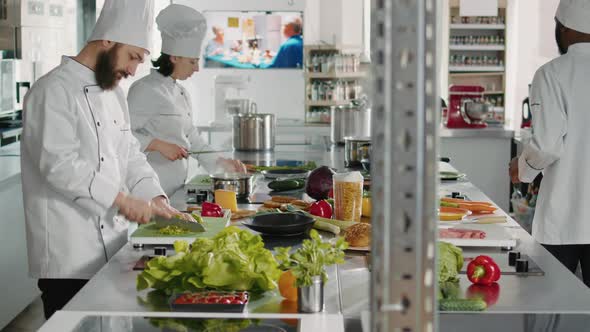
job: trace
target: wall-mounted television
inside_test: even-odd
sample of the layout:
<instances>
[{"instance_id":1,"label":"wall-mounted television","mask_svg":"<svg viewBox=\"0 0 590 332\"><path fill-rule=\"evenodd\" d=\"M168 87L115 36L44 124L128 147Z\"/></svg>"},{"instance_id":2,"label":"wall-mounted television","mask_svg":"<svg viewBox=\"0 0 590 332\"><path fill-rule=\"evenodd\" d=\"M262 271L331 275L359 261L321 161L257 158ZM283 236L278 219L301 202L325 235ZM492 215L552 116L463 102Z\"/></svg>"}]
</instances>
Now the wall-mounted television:
<instances>
[{"instance_id":1,"label":"wall-mounted television","mask_svg":"<svg viewBox=\"0 0 590 332\"><path fill-rule=\"evenodd\" d=\"M256 69L302 69L304 64L303 53L303 12L226 11L204 11L208 26L208 31L205 38L203 54L205 68Z\"/></svg>"}]
</instances>

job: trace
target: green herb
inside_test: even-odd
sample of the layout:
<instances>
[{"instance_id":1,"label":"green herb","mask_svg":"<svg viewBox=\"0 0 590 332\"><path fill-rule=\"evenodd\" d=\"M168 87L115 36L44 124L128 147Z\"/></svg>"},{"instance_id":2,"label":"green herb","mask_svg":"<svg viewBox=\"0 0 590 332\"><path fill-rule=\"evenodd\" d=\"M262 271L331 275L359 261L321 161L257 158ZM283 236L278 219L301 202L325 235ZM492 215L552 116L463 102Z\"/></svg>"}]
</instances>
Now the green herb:
<instances>
[{"instance_id":1,"label":"green herb","mask_svg":"<svg viewBox=\"0 0 590 332\"><path fill-rule=\"evenodd\" d=\"M312 286L312 277L321 276L324 283L328 280L327 274L324 267L335 264L340 264L344 262L344 250L348 248L348 244L342 237L338 238L335 244L322 241L317 231L312 229L310 232L311 239L304 240L301 247L290 255L291 247L275 248L276 258L281 264L281 268L285 270L291 269L297 280L295 285L298 287Z\"/></svg>"},{"instance_id":2,"label":"green herb","mask_svg":"<svg viewBox=\"0 0 590 332\"><path fill-rule=\"evenodd\" d=\"M178 225L169 225L158 230L158 233L164 235L180 235L184 234L191 233L191 231L185 228L177 226Z\"/></svg>"},{"instance_id":3,"label":"green herb","mask_svg":"<svg viewBox=\"0 0 590 332\"><path fill-rule=\"evenodd\" d=\"M202 216L201 216L198 214L194 212L191 214L192 216L195 220L197 222L200 224L203 224L204 222Z\"/></svg>"},{"instance_id":4,"label":"green herb","mask_svg":"<svg viewBox=\"0 0 590 332\"><path fill-rule=\"evenodd\" d=\"M187 241L175 241L174 245L175 255L167 257L156 257L149 261L146 268L137 278L137 290L154 289L163 291L167 294L179 293L187 291L196 291L204 289L235 290L245 290L255 292L261 292L277 288L277 282L281 272L278 268L278 264L271 252L265 248L261 237L231 225L212 238L200 238L195 240L190 248Z\"/></svg>"}]
</instances>

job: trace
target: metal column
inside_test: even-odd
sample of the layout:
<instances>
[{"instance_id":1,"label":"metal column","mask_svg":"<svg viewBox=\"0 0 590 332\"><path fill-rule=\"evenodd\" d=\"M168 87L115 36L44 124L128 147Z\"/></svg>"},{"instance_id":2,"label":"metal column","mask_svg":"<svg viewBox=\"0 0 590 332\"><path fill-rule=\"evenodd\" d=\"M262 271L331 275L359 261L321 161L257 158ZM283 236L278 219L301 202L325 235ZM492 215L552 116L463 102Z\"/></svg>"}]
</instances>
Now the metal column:
<instances>
[{"instance_id":1,"label":"metal column","mask_svg":"<svg viewBox=\"0 0 590 332\"><path fill-rule=\"evenodd\" d=\"M371 86L373 107L372 134L373 138L372 165L373 229L371 289L371 331L434 331L436 316L436 274L435 263L437 167L437 113L439 106L437 71L436 33L437 5L435 0L372 0L371 38L372 62Z\"/></svg>"}]
</instances>

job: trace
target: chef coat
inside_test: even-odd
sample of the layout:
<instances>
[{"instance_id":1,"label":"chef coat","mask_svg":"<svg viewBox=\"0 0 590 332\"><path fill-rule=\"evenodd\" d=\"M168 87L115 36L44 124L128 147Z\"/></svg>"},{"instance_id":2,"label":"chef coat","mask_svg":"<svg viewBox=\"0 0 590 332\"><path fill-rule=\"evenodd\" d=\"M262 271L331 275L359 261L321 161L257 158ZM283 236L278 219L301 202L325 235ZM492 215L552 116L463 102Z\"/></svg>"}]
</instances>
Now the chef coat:
<instances>
[{"instance_id":1,"label":"chef coat","mask_svg":"<svg viewBox=\"0 0 590 332\"><path fill-rule=\"evenodd\" d=\"M542 171L543 177L536 206L532 230L533 237L541 243L553 245L574 244L590 244L590 175L590 157L588 129L590 122L590 94L588 90L590 86L590 43L578 43L569 47L568 52L543 66L536 72L531 89L530 104L533 121L533 136L531 142L525 146L519 161L519 177L522 182L529 183Z\"/></svg>"},{"instance_id":2,"label":"chef coat","mask_svg":"<svg viewBox=\"0 0 590 332\"><path fill-rule=\"evenodd\" d=\"M134 83L130 88L128 98L131 120L131 125L133 132L141 144L141 151L145 150L153 139L159 139L166 142L176 144L194 152L212 150L201 136L192 119L192 108L190 98L185 88L179 84L171 76L166 77L153 68L150 74ZM170 196L185 184L188 170L188 159L181 159L174 161L169 160L157 151L146 151L148 161L158 175L165 192ZM197 159L207 171L211 172L215 170L217 158L216 154L200 155Z\"/></svg>"},{"instance_id":3,"label":"chef coat","mask_svg":"<svg viewBox=\"0 0 590 332\"><path fill-rule=\"evenodd\" d=\"M118 192L128 192L137 197L147 200L164 194L155 173L146 161L145 155L139 150L139 144L131 133L127 105L122 90L118 87L110 91L102 90L97 84L93 71L69 57L63 57L62 64L37 81L26 96L23 111L24 120L21 147L22 178L30 275L35 278L65 278L90 279L126 242L128 222L118 214L113 204Z\"/></svg>"}]
</instances>

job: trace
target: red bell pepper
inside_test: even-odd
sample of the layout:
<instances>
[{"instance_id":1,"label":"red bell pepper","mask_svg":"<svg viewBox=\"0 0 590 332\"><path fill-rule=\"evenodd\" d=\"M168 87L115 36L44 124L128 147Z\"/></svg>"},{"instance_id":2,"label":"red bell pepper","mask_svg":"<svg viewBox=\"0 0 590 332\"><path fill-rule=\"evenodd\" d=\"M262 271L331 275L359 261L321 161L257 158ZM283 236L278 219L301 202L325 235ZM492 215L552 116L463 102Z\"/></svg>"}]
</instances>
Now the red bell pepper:
<instances>
[{"instance_id":1,"label":"red bell pepper","mask_svg":"<svg viewBox=\"0 0 590 332\"><path fill-rule=\"evenodd\" d=\"M324 200L322 200L314 203L310 206L309 213L313 215L318 217L330 219L332 216L332 208L331 204Z\"/></svg>"},{"instance_id":2,"label":"red bell pepper","mask_svg":"<svg viewBox=\"0 0 590 332\"><path fill-rule=\"evenodd\" d=\"M501 272L499 267L494 261L491 257L483 255L478 256L469 263L467 267L467 275L469 280L473 283L479 285L490 285L494 283L500 279Z\"/></svg>"},{"instance_id":3,"label":"red bell pepper","mask_svg":"<svg viewBox=\"0 0 590 332\"><path fill-rule=\"evenodd\" d=\"M484 301L489 306L494 305L497 301L499 297L500 293L500 287L498 283L494 283L488 286L473 284L467 289L466 297L469 299L480 299Z\"/></svg>"},{"instance_id":4,"label":"red bell pepper","mask_svg":"<svg viewBox=\"0 0 590 332\"><path fill-rule=\"evenodd\" d=\"M208 202L203 202L202 207L201 216L206 217L223 217L223 211L221 207L217 204Z\"/></svg>"}]
</instances>

